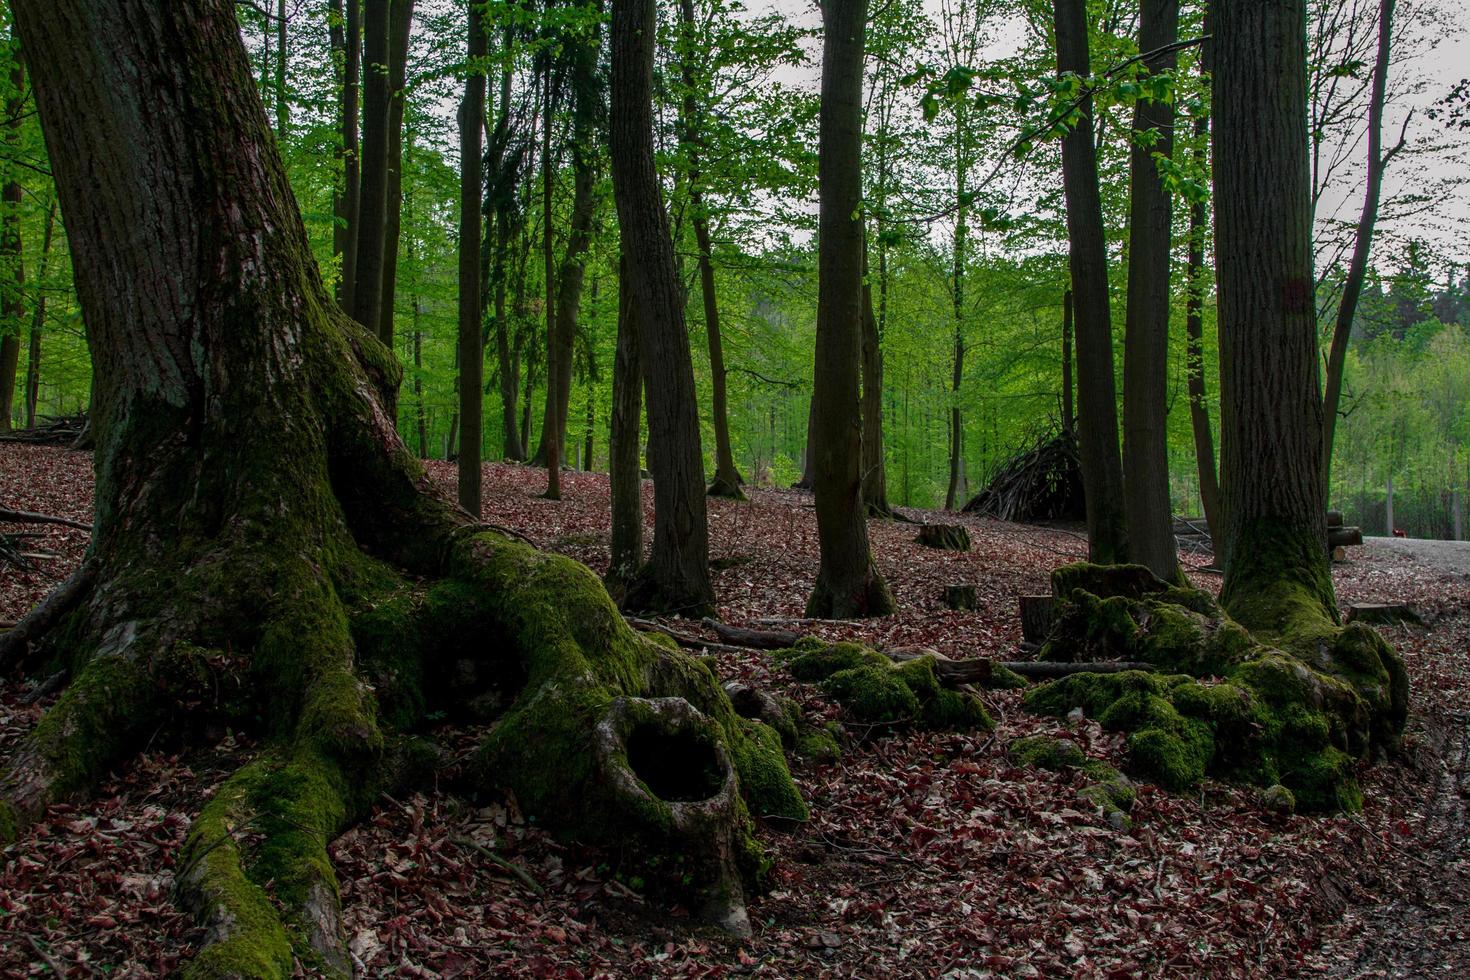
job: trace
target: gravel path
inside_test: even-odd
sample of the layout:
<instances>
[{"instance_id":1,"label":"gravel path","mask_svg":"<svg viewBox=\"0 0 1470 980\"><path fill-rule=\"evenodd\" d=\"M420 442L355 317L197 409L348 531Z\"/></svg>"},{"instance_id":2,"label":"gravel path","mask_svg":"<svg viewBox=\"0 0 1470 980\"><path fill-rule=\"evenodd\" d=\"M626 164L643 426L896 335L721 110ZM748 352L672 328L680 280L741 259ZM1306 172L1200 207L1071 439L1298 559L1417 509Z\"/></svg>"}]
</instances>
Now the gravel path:
<instances>
[{"instance_id":1,"label":"gravel path","mask_svg":"<svg viewBox=\"0 0 1470 980\"><path fill-rule=\"evenodd\" d=\"M1436 570L1470 579L1470 541L1452 541L1429 539L1381 537L1364 537L1365 546L1374 549L1381 549L1410 556L1420 563Z\"/></svg>"}]
</instances>

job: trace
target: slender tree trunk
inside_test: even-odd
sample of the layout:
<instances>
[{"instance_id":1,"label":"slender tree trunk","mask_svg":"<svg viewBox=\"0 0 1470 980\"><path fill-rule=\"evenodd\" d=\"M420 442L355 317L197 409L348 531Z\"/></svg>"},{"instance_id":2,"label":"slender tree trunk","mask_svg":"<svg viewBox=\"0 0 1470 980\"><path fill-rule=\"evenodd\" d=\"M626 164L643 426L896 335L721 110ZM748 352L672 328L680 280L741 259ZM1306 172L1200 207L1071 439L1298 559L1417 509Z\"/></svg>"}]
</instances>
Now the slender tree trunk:
<instances>
[{"instance_id":1,"label":"slender tree trunk","mask_svg":"<svg viewBox=\"0 0 1470 980\"><path fill-rule=\"evenodd\" d=\"M356 262L352 314L357 321L380 337L388 176L389 66L391 0L363 0L363 59L361 173Z\"/></svg>"},{"instance_id":2,"label":"slender tree trunk","mask_svg":"<svg viewBox=\"0 0 1470 980\"><path fill-rule=\"evenodd\" d=\"M413 386L415 398L415 414L418 456L422 459L427 458L427 423L422 376L422 342L423 334L420 328L422 307L420 298L416 295L411 297L414 321L413 342L413 360L415 371Z\"/></svg>"},{"instance_id":3,"label":"slender tree trunk","mask_svg":"<svg viewBox=\"0 0 1470 980\"><path fill-rule=\"evenodd\" d=\"M1063 184L1066 199L1077 352L1079 447L1085 494L1090 560L1105 564L1128 560L1121 459L1119 454L1116 395L1105 246L1094 139L1091 98L1083 100L1076 125L1062 140ZM1091 76L1085 0L1055 0L1058 73L1073 73L1085 79Z\"/></svg>"},{"instance_id":4,"label":"slender tree trunk","mask_svg":"<svg viewBox=\"0 0 1470 980\"><path fill-rule=\"evenodd\" d=\"M1156 132L1159 138L1147 147L1135 140L1130 152L1130 228L1124 362L1124 433L1123 458L1128 546L1131 560L1148 567L1158 577L1169 582L1180 578L1173 527L1167 448L1169 322L1172 195L1163 185L1154 154L1168 161L1173 155L1174 110L1172 101L1137 101L1133 121L1134 133ZM1143 62L1150 76L1174 71L1178 57L1169 47L1178 40L1178 0L1141 0L1139 24L1139 47L1144 52L1161 51Z\"/></svg>"},{"instance_id":5,"label":"slender tree trunk","mask_svg":"<svg viewBox=\"0 0 1470 980\"><path fill-rule=\"evenodd\" d=\"M393 346L395 304L402 204L403 129L407 62L413 13L414 0L391 0L388 75L389 97L387 131L385 212L382 289L378 335L391 350Z\"/></svg>"},{"instance_id":6,"label":"slender tree trunk","mask_svg":"<svg viewBox=\"0 0 1470 980\"><path fill-rule=\"evenodd\" d=\"M714 595L708 568L708 530L696 390L684 314L684 296L675 268L674 251L654 160L652 90L656 21L654 0L614 0L612 17L611 146L614 188L622 240L634 291L648 404L651 452L649 463L655 485L655 528L652 559L627 597L631 606L679 611L687 615L714 609Z\"/></svg>"},{"instance_id":7,"label":"slender tree trunk","mask_svg":"<svg viewBox=\"0 0 1470 980\"><path fill-rule=\"evenodd\" d=\"M39 393L40 371L42 352L42 335L45 329L46 307L46 278L57 207L56 199L52 196L47 203L43 232L43 242L38 262L33 313L29 336L29 344L25 390L25 412L27 429L34 427Z\"/></svg>"},{"instance_id":8,"label":"slender tree trunk","mask_svg":"<svg viewBox=\"0 0 1470 980\"><path fill-rule=\"evenodd\" d=\"M562 422L559 410L559 389L564 383L556 316L556 281L554 261L553 209L554 170L552 152L552 132L555 106L554 89L554 62L548 54L545 59L545 97L542 138L542 185L545 331L546 339L546 396L542 428L542 455L547 469L547 486L543 496L552 500L560 500L560 469L562 461Z\"/></svg>"},{"instance_id":9,"label":"slender tree trunk","mask_svg":"<svg viewBox=\"0 0 1470 980\"><path fill-rule=\"evenodd\" d=\"M21 325L24 319L24 269L20 222L20 210L23 199L23 190L18 178L16 165L12 164L7 175L0 201L0 268L9 273L12 282L0 285L0 311L4 314L0 327L0 433L11 432L20 347ZM11 95L5 107L9 121L5 138L13 158L18 155L25 96L25 67L20 48L14 47L10 72Z\"/></svg>"},{"instance_id":10,"label":"slender tree trunk","mask_svg":"<svg viewBox=\"0 0 1470 980\"><path fill-rule=\"evenodd\" d=\"M883 368L882 339L878 319L874 312L871 287L866 278L866 245L864 259L862 365L862 496L869 516L885 518L893 516L886 494L886 472L884 456L883 415Z\"/></svg>"},{"instance_id":11,"label":"slender tree trunk","mask_svg":"<svg viewBox=\"0 0 1470 980\"><path fill-rule=\"evenodd\" d=\"M700 160L703 146L697 101L694 56L698 42L693 0L680 0L680 22L685 48L681 61L681 75L684 88L681 128L688 171L690 216L698 252L698 268L711 372L712 400L712 420L715 437L715 474L709 488L709 495L741 499L745 496L739 488L744 482L734 463L729 428L725 368L708 217L705 205Z\"/></svg>"},{"instance_id":12,"label":"slender tree trunk","mask_svg":"<svg viewBox=\"0 0 1470 980\"><path fill-rule=\"evenodd\" d=\"M963 453L963 424L959 400L962 383L965 351L965 277L967 258L968 218L968 161L962 145L966 114L963 105L957 105L955 115L956 132L954 136L956 191L956 220L952 256L952 279L953 346L949 422L949 471L945 502L945 510L954 510L963 503L965 476Z\"/></svg>"},{"instance_id":13,"label":"slender tree trunk","mask_svg":"<svg viewBox=\"0 0 1470 980\"><path fill-rule=\"evenodd\" d=\"M1062 396L1062 428L1064 434L1074 434L1075 418L1073 395L1073 298L1071 289L1065 289L1063 297L1062 347Z\"/></svg>"},{"instance_id":14,"label":"slender tree trunk","mask_svg":"<svg viewBox=\"0 0 1470 980\"><path fill-rule=\"evenodd\" d=\"M809 435L821 561L806 615L822 619L888 615L894 610L893 600L871 557L862 492L862 421L859 391L864 305L863 281L865 245L862 215L862 100L867 0L826 0L822 9L824 31L819 126L819 279L812 429Z\"/></svg>"},{"instance_id":15,"label":"slender tree trunk","mask_svg":"<svg viewBox=\"0 0 1470 980\"><path fill-rule=\"evenodd\" d=\"M640 359L636 302L634 298L626 259L621 259L619 279L619 316L613 376L612 409L609 443L609 461L611 513L610 563L606 581L613 598L620 601L642 565L643 527L640 450L643 377Z\"/></svg>"},{"instance_id":16,"label":"slender tree trunk","mask_svg":"<svg viewBox=\"0 0 1470 980\"><path fill-rule=\"evenodd\" d=\"M816 403L814 395L809 404L802 457L802 472L798 482L793 485L793 489L809 490L813 488L814 460L814 438L816 411Z\"/></svg>"},{"instance_id":17,"label":"slender tree trunk","mask_svg":"<svg viewBox=\"0 0 1470 980\"><path fill-rule=\"evenodd\" d=\"M472 69L466 77L464 97L459 112L461 161L458 326L460 439L458 465L458 499L461 507L478 518L481 511L481 449L483 390L483 354L480 276L480 227L482 222L481 143L484 121L486 89L484 72ZM486 38L480 4L469 2L467 57L472 63L486 55Z\"/></svg>"},{"instance_id":18,"label":"slender tree trunk","mask_svg":"<svg viewBox=\"0 0 1470 980\"><path fill-rule=\"evenodd\" d=\"M1203 310L1207 289L1204 279L1204 245L1208 227L1207 204L1203 199L1191 204L1186 275L1186 370L1191 420L1202 509L1209 528L1213 554L1222 554L1223 526L1214 442L1208 409L1203 341ZM1197 167L1203 168L1209 126L1207 115L1201 115L1195 122L1196 147L1194 151Z\"/></svg>"},{"instance_id":19,"label":"slender tree trunk","mask_svg":"<svg viewBox=\"0 0 1470 980\"><path fill-rule=\"evenodd\" d=\"M288 54L286 0L277 0L275 24L276 32L275 99L276 135L278 142L284 143L287 134L289 115L289 100L287 96L287 74Z\"/></svg>"},{"instance_id":20,"label":"slender tree trunk","mask_svg":"<svg viewBox=\"0 0 1470 980\"><path fill-rule=\"evenodd\" d=\"M349 312L353 307L360 194L359 98L361 72L361 0L345 0L345 13L342 0L333 0L330 34L334 63L337 67L341 99L339 107L339 140L338 154L343 166L342 186L334 192L334 254L340 258L340 274L335 288L338 305Z\"/></svg>"},{"instance_id":21,"label":"slender tree trunk","mask_svg":"<svg viewBox=\"0 0 1470 980\"><path fill-rule=\"evenodd\" d=\"M1385 536L1394 537L1396 531L1394 490L1393 473L1391 468L1386 474L1385 491Z\"/></svg>"},{"instance_id":22,"label":"slender tree trunk","mask_svg":"<svg viewBox=\"0 0 1470 980\"><path fill-rule=\"evenodd\" d=\"M1246 628L1281 635L1312 612L1337 621L1326 544L1325 499L1320 461L1323 416L1313 295L1312 212L1306 113L1305 1L1216 0L1213 13L1214 95L1213 175L1216 207L1216 258L1221 366L1222 504L1225 522L1223 604Z\"/></svg>"},{"instance_id":23,"label":"slender tree trunk","mask_svg":"<svg viewBox=\"0 0 1470 980\"><path fill-rule=\"evenodd\" d=\"M1367 165L1364 202L1357 227L1353 251L1338 307L1328 358L1324 404L1321 462L1323 494L1331 493L1332 452L1351 331L1368 266L1368 261L1379 208L1383 175L1389 162L1402 146L1402 141L1387 153L1383 151L1382 129L1387 77L1392 55L1392 27L1396 0L1380 0L1378 45L1370 93L1367 133Z\"/></svg>"},{"instance_id":24,"label":"slender tree trunk","mask_svg":"<svg viewBox=\"0 0 1470 980\"><path fill-rule=\"evenodd\" d=\"M503 433L503 457L508 460L525 459L525 449L518 422L519 357L512 359L511 325L507 317L506 293L510 243L512 232L512 217L515 212L517 167L508 159L511 118L511 96L514 67L514 60L506 55L501 69L496 127L491 139L488 169L492 185L495 244L491 279L493 286L497 359L499 370ZM506 28L504 47L509 52L513 36L511 28Z\"/></svg>"}]
</instances>

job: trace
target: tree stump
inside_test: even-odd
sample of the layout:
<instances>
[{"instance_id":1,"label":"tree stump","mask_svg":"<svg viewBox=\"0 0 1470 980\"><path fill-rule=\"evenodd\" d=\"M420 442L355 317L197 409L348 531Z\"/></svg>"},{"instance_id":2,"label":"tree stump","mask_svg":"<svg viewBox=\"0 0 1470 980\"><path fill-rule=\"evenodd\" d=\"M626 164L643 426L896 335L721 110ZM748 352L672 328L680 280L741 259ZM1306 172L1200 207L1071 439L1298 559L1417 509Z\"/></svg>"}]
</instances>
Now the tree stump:
<instances>
[{"instance_id":1,"label":"tree stump","mask_svg":"<svg viewBox=\"0 0 1470 980\"><path fill-rule=\"evenodd\" d=\"M1345 617L1347 624L1356 622L1371 625L1380 625L1405 623L1422 624L1423 620L1411 604L1405 603L1354 603L1348 607Z\"/></svg>"},{"instance_id":2,"label":"tree stump","mask_svg":"<svg viewBox=\"0 0 1470 980\"><path fill-rule=\"evenodd\" d=\"M1038 645L1045 641L1055 619L1055 597L1049 594L1023 595L1019 597L1019 605L1023 640Z\"/></svg>"},{"instance_id":3,"label":"tree stump","mask_svg":"<svg viewBox=\"0 0 1470 980\"><path fill-rule=\"evenodd\" d=\"M965 611L974 611L977 607L977 593L976 586L972 584L955 584L944 586L943 604L949 609Z\"/></svg>"},{"instance_id":4,"label":"tree stump","mask_svg":"<svg viewBox=\"0 0 1470 980\"><path fill-rule=\"evenodd\" d=\"M942 550L969 551L972 544L967 530L963 525L947 524L926 524L921 527L915 542L925 546Z\"/></svg>"}]
</instances>

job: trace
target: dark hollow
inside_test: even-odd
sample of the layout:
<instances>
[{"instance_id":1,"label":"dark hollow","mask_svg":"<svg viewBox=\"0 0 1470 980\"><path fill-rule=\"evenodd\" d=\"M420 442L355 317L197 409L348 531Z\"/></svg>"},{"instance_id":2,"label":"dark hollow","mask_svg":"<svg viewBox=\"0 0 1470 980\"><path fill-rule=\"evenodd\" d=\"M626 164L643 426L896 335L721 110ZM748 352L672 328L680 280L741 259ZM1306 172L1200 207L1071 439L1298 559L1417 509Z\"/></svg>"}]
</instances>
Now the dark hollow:
<instances>
[{"instance_id":1,"label":"dark hollow","mask_svg":"<svg viewBox=\"0 0 1470 980\"><path fill-rule=\"evenodd\" d=\"M683 735L671 735L654 726L642 725L633 731L627 742L628 761L632 770L657 797L669 802L691 802L704 800L716 795L723 785L724 775L712 746L705 741Z\"/></svg>"}]
</instances>

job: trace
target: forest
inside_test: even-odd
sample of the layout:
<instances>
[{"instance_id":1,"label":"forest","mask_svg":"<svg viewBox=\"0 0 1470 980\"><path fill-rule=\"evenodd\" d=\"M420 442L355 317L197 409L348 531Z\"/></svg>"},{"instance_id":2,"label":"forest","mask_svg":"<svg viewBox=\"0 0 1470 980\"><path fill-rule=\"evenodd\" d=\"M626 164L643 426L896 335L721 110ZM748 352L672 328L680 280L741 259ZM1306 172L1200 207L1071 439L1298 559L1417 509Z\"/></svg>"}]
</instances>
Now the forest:
<instances>
[{"instance_id":1,"label":"forest","mask_svg":"<svg viewBox=\"0 0 1470 980\"><path fill-rule=\"evenodd\" d=\"M0 9L0 885L0 974L19 976L825 976L1442 975L1470 969L1470 731L1462 705L1470 687L1470 81L1456 74L1470 19L1446 0L423 0L5 0Z\"/></svg>"}]
</instances>

